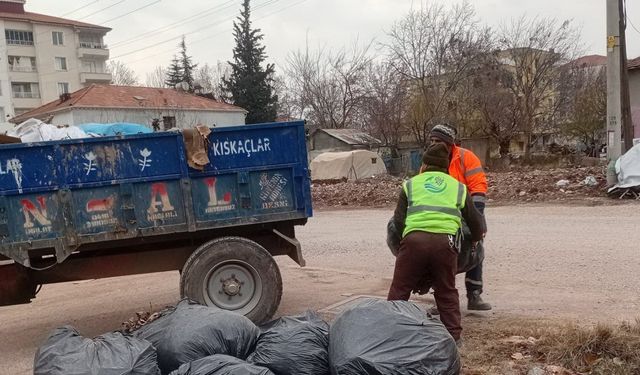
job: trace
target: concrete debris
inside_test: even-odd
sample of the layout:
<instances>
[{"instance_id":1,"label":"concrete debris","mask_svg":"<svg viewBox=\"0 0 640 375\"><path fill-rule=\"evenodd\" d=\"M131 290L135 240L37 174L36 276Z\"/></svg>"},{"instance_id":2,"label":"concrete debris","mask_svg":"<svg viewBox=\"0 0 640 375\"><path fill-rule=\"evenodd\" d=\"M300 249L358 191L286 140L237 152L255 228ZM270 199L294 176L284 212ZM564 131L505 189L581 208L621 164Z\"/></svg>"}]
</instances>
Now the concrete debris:
<instances>
[{"instance_id":1,"label":"concrete debris","mask_svg":"<svg viewBox=\"0 0 640 375\"><path fill-rule=\"evenodd\" d=\"M565 187L569 185L570 183L570 181L565 179L561 179L563 180L559 180L556 184L557 187Z\"/></svg>"},{"instance_id":2,"label":"concrete debris","mask_svg":"<svg viewBox=\"0 0 640 375\"><path fill-rule=\"evenodd\" d=\"M606 178L601 167L538 169L530 169L514 170L506 172L487 172L489 187L489 202L509 203L559 201L601 197L605 197ZM403 179L390 176L381 176L372 178L353 181L337 180L317 182L312 183L312 194L315 208L340 207L387 207L396 205ZM561 189L557 186L557 182L565 180Z\"/></svg>"},{"instance_id":3,"label":"concrete debris","mask_svg":"<svg viewBox=\"0 0 640 375\"><path fill-rule=\"evenodd\" d=\"M594 176L590 175L591 176L587 176L583 182L584 185L592 187L598 186L598 182L596 178Z\"/></svg>"}]
</instances>

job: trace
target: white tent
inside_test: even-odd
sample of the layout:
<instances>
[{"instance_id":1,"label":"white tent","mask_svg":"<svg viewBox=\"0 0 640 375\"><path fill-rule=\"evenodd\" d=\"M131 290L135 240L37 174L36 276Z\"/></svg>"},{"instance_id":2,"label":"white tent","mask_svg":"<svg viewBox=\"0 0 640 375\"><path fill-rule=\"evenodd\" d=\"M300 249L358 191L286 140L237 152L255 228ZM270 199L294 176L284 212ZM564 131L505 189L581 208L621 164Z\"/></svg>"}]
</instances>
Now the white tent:
<instances>
[{"instance_id":1,"label":"white tent","mask_svg":"<svg viewBox=\"0 0 640 375\"><path fill-rule=\"evenodd\" d=\"M350 180L354 180L361 179L383 174L388 174L383 161L377 153L366 150L355 150L344 152L329 152L323 153L314 158L310 165L312 180L318 180L341 179L346 178Z\"/></svg>"}]
</instances>

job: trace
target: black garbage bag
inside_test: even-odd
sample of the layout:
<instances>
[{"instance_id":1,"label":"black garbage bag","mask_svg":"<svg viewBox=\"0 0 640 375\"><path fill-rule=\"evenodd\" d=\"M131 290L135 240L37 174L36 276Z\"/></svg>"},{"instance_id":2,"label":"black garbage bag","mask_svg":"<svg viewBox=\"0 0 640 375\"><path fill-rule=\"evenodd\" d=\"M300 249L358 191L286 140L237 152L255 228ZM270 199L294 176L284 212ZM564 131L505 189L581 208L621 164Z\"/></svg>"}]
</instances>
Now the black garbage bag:
<instances>
[{"instance_id":1,"label":"black garbage bag","mask_svg":"<svg viewBox=\"0 0 640 375\"><path fill-rule=\"evenodd\" d=\"M329 340L329 325L314 312L309 311L301 316L280 318L262 327L262 331L255 350L246 361L268 368L277 375L287 375L291 374L306 375L322 375L329 374L328 348Z\"/></svg>"},{"instance_id":2,"label":"black garbage bag","mask_svg":"<svg viewBox=\"0 0 640 375\"><path fill-rule=\"evenodd\" d=\"M369 299L342 312L335 320L330 329L330 343L329 350L331 371L333 375L384 375L388 374L419 375L429 374L448 375L458 374L460 370L460 360L456 343L439 320L429 316L413 303L405 301L386 301L375 299Z\"/></svg>"},{"instance_id":3,"label":"black garbage bag","mask_svg":"<svg viewBox=\"0 0 640 375\"><path fill-rule=\"evenodd\" d=\"M82 337L72 326L66 326L55 329L45 342L37 351L34 362L34 375L79 375L83 374L92 375L155 375L160 374L157 362L156 350L151 343L145 340L125 335L119 332L108 333L92 339Z\"/></svg>"},{"instance_id":4,"label":"black garbage bag","mask_svg":"<svg viewBox=\"0 0 640 375\"><path fill-rule=\"evenodd\" d=\"M260 332L259 328L247 318L235 313L215 308L200 305L192 301L183 300L176 306L163 311L160 318L144 326L136 332L136 336L150 341L157 348L159 366L163 374L167 374L183 364L215 354L224 354L239 358L244 359L253 351Z\"/></svg>"},{"instance_id":5,"label":"black garbage bag","mask_svg":"<svg viewBox=\"0 0 640 375\"><path fill-rule=\"evenodd\" d=\"M471 233L470 229L463 219L462 224L462 237L461 248L459 249L457 273L465 273L474 268L484 260L484 249L482 240L474 248L471 239ZM402 234L397 229L392 218L388 221L387 228L387 235L386 239L387 245L394 256L397 256L402 238Z\"/></svg>"},{"instance_id":6,"label":"black garbage bag","mask_svg":"<svg viewBox=\"0 0 640 375\"><path fill-rule=\"evenodd\" d=\"M212 355L189 363L183 364L176 370L169 375L274 375L269 369L248 363L237 358L225 355ZM290 373L295 375L295 372Z\"/></svg>"}]
</instances>

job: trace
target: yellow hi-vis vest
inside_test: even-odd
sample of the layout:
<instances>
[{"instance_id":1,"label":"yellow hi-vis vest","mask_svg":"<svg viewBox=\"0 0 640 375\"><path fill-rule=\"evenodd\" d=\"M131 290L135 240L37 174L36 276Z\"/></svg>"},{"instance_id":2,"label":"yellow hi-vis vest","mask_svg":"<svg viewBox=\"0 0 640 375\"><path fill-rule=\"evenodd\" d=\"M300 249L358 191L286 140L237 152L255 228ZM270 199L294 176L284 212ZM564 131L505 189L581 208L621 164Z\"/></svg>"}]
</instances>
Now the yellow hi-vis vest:
<instances>
[{"instance_id":1,"label":"yellow hi-vis vest","mask_svg":"<svg viewBox=\"0 0 640 375\"><path fill-rule=\"evenodd\" d=\"M420 231L455 235L461 226L461 210L465 205L467 191L466 186L447 174L440 172L431 171L420 174L405 182L403 188L408 201L407 213L403 237L414 231Z\"/></svg>"}]
</instances>

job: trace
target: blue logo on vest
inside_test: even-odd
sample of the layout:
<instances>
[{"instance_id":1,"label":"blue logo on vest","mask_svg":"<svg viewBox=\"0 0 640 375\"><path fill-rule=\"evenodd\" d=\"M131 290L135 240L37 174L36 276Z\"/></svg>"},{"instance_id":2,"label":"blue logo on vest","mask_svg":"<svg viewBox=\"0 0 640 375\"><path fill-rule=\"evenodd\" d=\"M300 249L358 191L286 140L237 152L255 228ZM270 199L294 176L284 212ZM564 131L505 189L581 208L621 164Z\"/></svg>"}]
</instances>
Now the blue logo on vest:
<instances>
[{"instance_id":1,"label":"blue logo on vest","mask_svg":"<svg viewBox=\"0 0 640 375\"><path fill-rule=\"evenodd\" d=\"M441 193L447 188L447 184L444 178L443 178L439 176L431 176L425 181L425 185L424 186L427 191L433 193L437 194Z\"/></svg>"}]
</instances>

